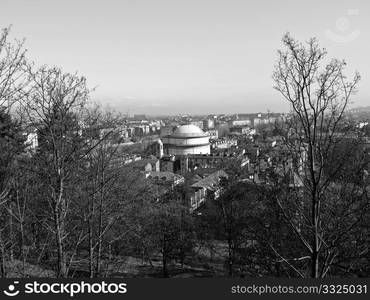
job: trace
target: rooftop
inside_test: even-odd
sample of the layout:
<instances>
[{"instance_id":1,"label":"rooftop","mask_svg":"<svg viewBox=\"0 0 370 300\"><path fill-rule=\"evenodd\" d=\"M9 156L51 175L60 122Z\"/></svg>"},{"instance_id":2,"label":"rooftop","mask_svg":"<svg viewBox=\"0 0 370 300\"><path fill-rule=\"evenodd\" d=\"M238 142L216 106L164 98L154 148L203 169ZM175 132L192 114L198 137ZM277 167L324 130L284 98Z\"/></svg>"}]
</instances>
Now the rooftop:
<instances>
[{"instance_id":1,"label":"rooftop","mask_svg":"<svg viewBox=\"0 0 370 300\"><path fill-rule=\"evenodd\" d=\"M228 177L227 173L222 170L219 170L202 179L195 183L191 185L191 187L196 188L202 188L211 189L215 187L219 184L221 176L226 178Z\"/></svg>"},{"instance_id":2,"label":"rooftop","mask_svg":"<svg viewBox=\"0 0 370 300\"><path fill-rule=\"evenodd\" d=\"M192 124L187 124L189 125L182 125L177 128L171 135L171 137L205 137L209 135L202 130L202 129L197 126Z\"/></svg>"}]
</instances>

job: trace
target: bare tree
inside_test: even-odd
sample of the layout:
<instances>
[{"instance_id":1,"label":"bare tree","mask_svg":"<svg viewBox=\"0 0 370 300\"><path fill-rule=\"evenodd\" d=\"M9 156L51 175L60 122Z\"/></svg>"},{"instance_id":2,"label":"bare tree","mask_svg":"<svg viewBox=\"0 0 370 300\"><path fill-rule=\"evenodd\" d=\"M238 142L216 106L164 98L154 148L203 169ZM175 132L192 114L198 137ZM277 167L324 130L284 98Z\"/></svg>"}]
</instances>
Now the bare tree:
<instances>
[{"instance_id":1,"label":"bare tree","mask_svg":"<svg viewBox=\"0 0 370 300\"><path fill-rule=\"evenodd\" d=\"M24 95L24 89L27 84L27 75L25 65L25 55L26 51L24 48L24 42L22 41L9 42L10 27L3 29L0 33L0 109L5 109L8 113L13 104L20 100Z\"/></svg>"},{"instance_id":2,"label":"bare tree","mask_svg":"<svg viewBox=\"0 0 370 300\"><path fill-rule=\"evenodd\" d=\"M91 278L100 273L101 267L101 260L103 248L104 237L115 221L114 213L116 209L115 201L119 201L112 193L116 187L115 184L119 176L119 166L115 162L120 141L120 137L116 135L117 123L116 116L109 112L104 112L98 107L89 110L86 122L90 132L95 132L94 137L91 136L91 146L95 148L87 154L86 161L88 166L85 171L84 177L86 181L83 198L87 198L87 206L86 213L84 217L87 224L87 231L89 246L89 272Z\"/></svg>"},{"instance_id":3,"label":"bare tree","mask_svg":"<svg viewBox=\"0 0 370 300\"><path fill-rule=\"evenodd\" d=\"M0 244L1 250L0 255L1 265L0 272L2 276L5 276L5 251L8 246L10 259L13 260L13 216L11 212L14 204L11 202L12 186L16 177L16 163L18 155L24 150L24 141L19 124L13 120L7 112L0 110Z\"/></svg>"},{"instance_id":4,"label":"bare tree","mask_svg":"<svg viewBox=\"0 0 370 300\"><path fill-rule=\"evenodd\" d=\"M66 221L68 216L71 199L71 189L74 176L90 148L81 136L82 116L89 94L89 90L86 85L86 79L73 74L63 73L59 68L51 68L43 67L35 71L29 67L29 75L33 85L29 93L27 101L23 103L30 124L37 129L39 144L39 149L34 157L35 163L35 170L43 184L49 209L49 220L48 227L55 237L57 257L57 277L67 277L67 260L65 250L66 239L68 235L66 228Z\"/></svg>"},{"instance_id":5,"label":"bare tree","mask_svg":"<svg viewBox=\"0 0 370 300\"><path fill-rule=\"evenodd\" d=\"M26 84L26 78L24 64L25 66L25 51L23 46L23 42L16 41L13 43L9 42L10 27L1 30L0 35L0 112L5 119L13 104L19 100L24 93L24 88ZM4 185L0 190L0 203L5 200L9 190L8 186ZM7 176L7 180L9 180L10 176Z\"/></svg>"},{"instance_id":6,"label":"bare tree","mask_svg":"<svg viewBox=\"0 0 370 300\"><path fill-rule=\"evenodd\" d=\"M278 58L273 75L276 90L287 100L291 108L291 113L288 119L288 133L285 137L284 141L291 158L291 174L290 191L283 197L277 197L277 202L295 235L306 250L306 254L302 254L303 260L308 260L309 272L296 270L300 276L323 277L327 275L337 256L339 249L334 242L332 223L328 221L330 214L336 206L335 201L343 188L343 183L335 182L333 178L341 169L345 160L337 163L330 173L326 172L328 162L336 153L332 151L348 134L344 121L344 114L351 97L356 91L360 76L356 73L352 79L348 79L344 74L346 64L345 61L335 59L328 61L326 50L320 48L317 40L313 38L304 44L296 41L287 33L283 38L284 50L278 51ZM281 256L285 261L296 261L300 258L285 258ZM347 207L347 212L353 215L358 212ZM345 225L349 228L355 224L349 221ZM288 207L287 203L294 203L294 209Z\"/></svg>"}]
</instances>

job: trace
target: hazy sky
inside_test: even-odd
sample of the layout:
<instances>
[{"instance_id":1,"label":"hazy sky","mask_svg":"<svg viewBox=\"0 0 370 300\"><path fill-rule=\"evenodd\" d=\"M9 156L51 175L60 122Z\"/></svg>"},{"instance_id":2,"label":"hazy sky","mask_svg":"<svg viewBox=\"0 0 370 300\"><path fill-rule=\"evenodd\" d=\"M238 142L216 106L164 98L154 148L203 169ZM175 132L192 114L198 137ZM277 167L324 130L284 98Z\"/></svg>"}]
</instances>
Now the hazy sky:
<instances>
[{"instance_id":1,"label":"hazy sky","mask_svg":"<svg viewBox=\"0 0 370 300\"><path fill-rule=\"evenodd\" d=\"M13 24L12 38L25 38L30 58L40 64L57 65L70 72L76 71L86 76L91 86L98 86L93 96L101 102L131 113L225 113L267 111L284 111L287 106L281 96L273 90L271 76L277 49L281 47L281 37L287 30L296 38L305 40L313 36L318 37L322 46L327 48L330 56L347 59L351 71L358 70L362 76L360 91L355 100L357 105L370 105L370 1L308 0L259 1L237 0L98 0L0 0L0 28Z\"/></svg>"}]
</instances>

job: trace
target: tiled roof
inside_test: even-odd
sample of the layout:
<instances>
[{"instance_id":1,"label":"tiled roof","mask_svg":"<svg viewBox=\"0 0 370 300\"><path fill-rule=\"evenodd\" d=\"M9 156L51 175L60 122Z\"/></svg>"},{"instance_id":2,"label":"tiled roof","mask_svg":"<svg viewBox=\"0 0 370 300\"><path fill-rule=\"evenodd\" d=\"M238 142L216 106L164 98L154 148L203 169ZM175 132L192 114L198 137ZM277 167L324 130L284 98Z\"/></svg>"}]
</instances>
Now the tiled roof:
<instances>
[{"instance_id":1,"label":"tiled roof","mask_svg":"<svg viewBox=\"0 0 370 300\"><path fill-rule=\"evenodd\" d=\"M198 188L205 188L207 189L212 188L217 185L218 185L221 177L228 177L227 173L222 170L219 170L202 179L195 183L191 185L191 187Z\"/></svg>"},{"instance_id":2,"label":"tiled roof","mask_svg":"<svg viewBox=\"0 0 370 300\"><path fill-rule=\"evenodd\" d=\"M148 178L152 179L156 179L166 181L174 181L182 178L183 177L177 174L171 173L173 172L164 171L160 172L152 171L148 173L150 174L149 175Z\"/></svg>"}]
</instances>

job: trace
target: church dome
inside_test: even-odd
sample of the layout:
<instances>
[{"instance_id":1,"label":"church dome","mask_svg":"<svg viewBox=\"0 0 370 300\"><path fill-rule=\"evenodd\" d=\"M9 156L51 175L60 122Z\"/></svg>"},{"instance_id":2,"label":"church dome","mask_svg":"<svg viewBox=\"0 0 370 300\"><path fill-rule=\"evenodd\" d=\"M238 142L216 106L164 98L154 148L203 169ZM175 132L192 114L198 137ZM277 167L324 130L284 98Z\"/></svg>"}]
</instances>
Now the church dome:
<instances>
[{"instance_id":1,"label":"church dome","mask_svg":"<svg viewBox=\"0 0 370 300\"><path fill-rule=\"evenodd\" d=\"M164 153L168 155L178 155L201 154L210 154L210 148L209 135L202 130L198 127L192 124L179 126L172 134L163 137L163 141Z\"/></svg>"},{"instance_id":2,"label":"church dome","mask_svg":"<svg viewBox=\"0 0 370 300\"><path fill-rule=\"evenodd\" d=\"M189 125L183 125L178 127L171 135L173 137L203 137L208 135L202 130L202 129L197 126L192 124L187 124Z\"/></svg>"}]
</instances>

